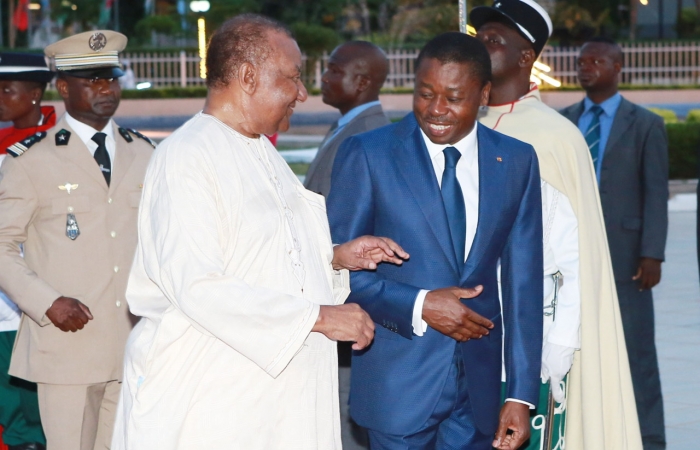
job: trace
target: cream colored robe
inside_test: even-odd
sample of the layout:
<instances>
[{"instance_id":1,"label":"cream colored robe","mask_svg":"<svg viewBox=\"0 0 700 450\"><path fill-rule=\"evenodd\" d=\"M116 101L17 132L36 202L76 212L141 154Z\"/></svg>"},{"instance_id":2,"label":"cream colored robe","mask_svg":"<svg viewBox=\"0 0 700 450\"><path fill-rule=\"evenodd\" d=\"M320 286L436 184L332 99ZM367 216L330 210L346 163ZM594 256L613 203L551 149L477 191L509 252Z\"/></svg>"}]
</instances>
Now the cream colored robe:
<instances>
[{"instance_id":1,"label":"cream colored robe","mask_svg":"<svg viewBox=\"0 0 700 450\"><path fill-rule=\"evenodd\" d=\"M310 333L318 315L319 305L343 303L349 292L348 272L333 272L331 263L333 253L323 197L306 191L267 139L247 139L211 116L199 113L158 146L147 172L139 218L139 243L126 294L132 312L142 318L129 338L126 351L124 380L112 449L148 450L157 449L333 450L341 448L338 396L336 343L317 333Z\"/></svg>"},{"instance_id":2,"label":"cream colored robe","mask_svg":"<svg viewBox=\"0 0 700 450\"><path fill-rule=\"evenodd\" d=\"M579 222L581 308L581 350L577 352L569 378L567 410L566 450L642 450L642 445L626 349L596 180L587 145L581 133L572 123L542 102L538 91L535 87L530 93L518 101L507 105L488 107L486 115L480 118L481 123L495 130L533 145L538 156L542 178L565 195L570 201Z\"/></svg>"}]
</instances>

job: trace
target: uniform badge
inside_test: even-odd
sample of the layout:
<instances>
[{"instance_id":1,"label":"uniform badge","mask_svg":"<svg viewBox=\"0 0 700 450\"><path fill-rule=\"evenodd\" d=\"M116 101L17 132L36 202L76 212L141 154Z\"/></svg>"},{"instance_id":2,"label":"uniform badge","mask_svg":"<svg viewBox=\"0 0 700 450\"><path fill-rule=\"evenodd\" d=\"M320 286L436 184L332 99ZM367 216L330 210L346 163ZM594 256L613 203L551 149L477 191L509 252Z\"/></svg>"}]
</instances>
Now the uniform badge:
<instances>
[{"instance_id":1,"label":"uniform badge","mask_svg":"<svg viewBox=\"0 0 700 450\"><path fill-rule=\"evenodd\" d=\"M77 184L66 183L65 185L60 185L57 187L61 190L66 191L69 195L71 192L71 191L75 190L80 186Z\"/></svg>"},{"instance_id":2,"label":"uniform badge","mask_svg":"<svg viewBox=\"0 0 700 450\"><path fill-rule=\"evenodd\" d=\"M95 32L95 33L91 35L88 42L89 46L92 50L97 52L101 50L105 47L107 43L107 39L104 34L99 32Z\"/></svg>"},{"instance_id":3,"label":"uniform badge","mask_svg":"<svg viewBox=\"0 0 700 450\"><path fill-rule=\"evenodd\" d=\"M69 212L67 215L66 230L66 236L72 240L75 240L80 234L79 225L78 227L77 221L74 214Z\"/></svg>"},{"instance_id":4,"label":"uniform badge","mask_svg":"<svg viewBox=\"0 0 700 450\"><path fill-rule=\"evenodd\" d=\"M64 146L68 145L71 134L70 132L64 129L61 129L60 131L56 133L55 138L55 145L58 146Z\"/></svg>"}]
</instances>

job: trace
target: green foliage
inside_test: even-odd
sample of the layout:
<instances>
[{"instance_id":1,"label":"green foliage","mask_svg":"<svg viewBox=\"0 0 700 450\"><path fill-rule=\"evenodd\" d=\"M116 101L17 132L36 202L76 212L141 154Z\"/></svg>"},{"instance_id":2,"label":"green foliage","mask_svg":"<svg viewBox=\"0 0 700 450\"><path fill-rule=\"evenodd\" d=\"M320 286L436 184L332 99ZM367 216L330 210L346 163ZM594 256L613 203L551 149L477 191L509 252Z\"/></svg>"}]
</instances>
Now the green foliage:
<instances>
[{"instance_id":1,"label":"green foliage","mask_svg":"<svg viewBox=\"0 0 700 450\"><path fill-rule=\"evenodd\" d=\"M680 38L694 38L700 36L700 17L697 9L693 7L683 8L678 16L676 26L676 30Z\"/></svg>"},{"instance_id":2,"label":"green foliage","mask_svg":"<svg viewBox=\"0 0 700 450\"><path fill-rule=\"evenodd\" d=\"M688 113L686 117L686 122L689 123L700 123L700 109L693 109L688 112Z\"/></svg>"},{"instance_id":3,"label":"green foliage","mask_svg":"<svg viewBox=\"0 0 700 450\"><path fill-rule=\"evenodd\" d=\"M308 56L314 58L318 57L325 51L331 51L339 44L341 40L339 35L332 29L319 25L297 22L290 27L301 50Z\"/></svg>"},{"instance_id":4,"label":"green foliage","mask_svg":"<svg viewBox=\"0 0 700 450\"><path fill-rule=\"evenodd\" d=\"M145 40L149 39L152 32L160 33L168 35L171 35L182 30L181 29L180 25L173 16L167 15L154 15L143 18L135 24L135 32L138 38Z\"/></svg>"},{"instance_id":5,"label":"green foliage","mask_svg":"<svg viewBox=\"0 0 700 450\"><path fill-rule=\"evenodd\" d=\"M663 109L659 108L649 107L648 110L662 117L665 124L669 124L678 123L678 119L674 111L667 109Z\"/></svg>"},{"instance_id":6,"label":"green foliage","mask_svg":"<svg viewBox=\"0 0 700 450\"><path fill-rule=\"evenodd\" d=\"M698 174L698 152L700 148L700 123L696 122L687 122L685 123L668 123L666 127L669 143L669 162L670 166L669 175L669 179L690 179L697 178Z\"/></svg>"},{"instance_id":7,"label":"green foliage","mask_svg":"<svg viewBox=\"0 0 700 450\"><path fill-rule=\"evenodd\" d=\"M87 30L91 29L91 25L98 22L100 12L103 2L92 0L51 0L51 12L52 18L56 20L66 28L76 25L83 30Z\"/></svg>"}]
</instances>

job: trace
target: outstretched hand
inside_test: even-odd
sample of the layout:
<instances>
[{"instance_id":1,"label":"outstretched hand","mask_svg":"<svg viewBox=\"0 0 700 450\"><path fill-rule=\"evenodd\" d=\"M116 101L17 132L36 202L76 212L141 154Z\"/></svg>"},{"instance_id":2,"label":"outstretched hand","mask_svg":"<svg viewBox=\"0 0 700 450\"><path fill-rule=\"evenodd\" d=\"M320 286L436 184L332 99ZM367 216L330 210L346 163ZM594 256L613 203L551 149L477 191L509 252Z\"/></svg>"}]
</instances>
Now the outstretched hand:
<instances>
[{"instance_id":1,"label":"outstretched hand","mask_svg":"<svg viewBox=\"0 0 700 450\"><path fill-rule=\"evenodd\" d=\"M462 342L488 335L490 330L494 327L493 323L464 305L461 299L469 299L477 297L483 290L483 286L479 285L474 288L467 288L451 287L434 290L427 293L423 306L422 317L428 325L437 331L458 341Z\"/></svg>"},{"instance_id":2,"label":"outstretched hand","mask_svg":"<svg viewBox=\"0 0 700 450\"><path fill-rule=\"evenodd\" d=\"M354 271L366 269L373 270L377 268L377 264L384 262L400 265L410 256L398 244L389 238L370 236L362 236L346 243L335 246L332 264L335 270L346 269Z\"/></svg>"}]
</instances>

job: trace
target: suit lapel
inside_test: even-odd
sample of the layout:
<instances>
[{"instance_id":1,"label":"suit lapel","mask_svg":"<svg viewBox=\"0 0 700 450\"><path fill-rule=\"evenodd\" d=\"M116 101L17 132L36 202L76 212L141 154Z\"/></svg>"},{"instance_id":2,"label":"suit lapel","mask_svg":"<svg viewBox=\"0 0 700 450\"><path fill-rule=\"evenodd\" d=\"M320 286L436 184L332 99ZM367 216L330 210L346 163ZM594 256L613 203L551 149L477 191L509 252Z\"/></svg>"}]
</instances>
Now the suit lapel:
<instances>
[{"instance_id":1,"label":"suit lapel","mask_svg":"<svg viewBox=\"0 0 700 450\"><path fill-rule=\"evenodd\" d=\"M115 155L115 160L113 163L113 172L110 184L110 191L116 190L121 182L123 180L135 158L134 150L124 138L120 134L117 125L113 123L113 135L115 139L116 148Z\"/></svg>"},{"instance_id":2,"label":"suit lapel","mask_svg":"<svg viewBox=\"0 0 700 450\"><path fill-rule=\"evenodd\" d=\"M107 192L108 187L101 171L95 160L86 146L75 131L69 126L63 117L55 129L58 131L64 129L71 133L67 145L60 145L56 147L56 152L58 156L69 160L75 165L79 167L86 172ZM53 136L48 136L47 139L55 139L55 132Z\"/></svg>"},{"instance_id":3,"label":"suit lapel","mask_svg":"<svg viewBox=\"0 0 700 450\"><path fill-rule=\"evenodd\" d=\"M423 214L431 230L440 244L442 250L447 257L456 274L460 274L462 269L458 266L451 238L448 222L439 186L436 177L432 162L415 119L411 114L410 120L413 126L403 127L409 131L405 136L400 136L392 149L395 161L402 176Z\"/></svg>"},{"instance_id":4,"label":"suit lapel","mask_svg":"<svg viewBox=\"0 0 700 450\"><path fill-rule=\"evenodd\" d=\"M623 98L615 115L609 136L604 150L603 159L611 152L613 152L618 141L626 134L636 117L636 112L631 103Z\"/></svg>"},{"instance_id":5,"label":"suit lapel","mask_svg":"<svg viewBox=\"0 0 700 450\"><path fill-rule=\"evenodd\" d=\"M507 169L509 161L498 153L497 144L494 140L494 133L490 133L485 127L479 124L477 129L478 149L479 181L479 208L477 230L460 280L464 281L478 267L481 260L486 251L495 231L498 227L498 221L501 216L501 209L506 204L504 196L507 191Z\"/></svg>"}]
</instances>

